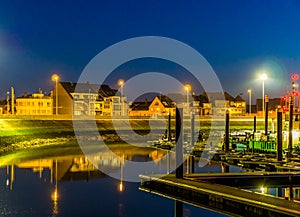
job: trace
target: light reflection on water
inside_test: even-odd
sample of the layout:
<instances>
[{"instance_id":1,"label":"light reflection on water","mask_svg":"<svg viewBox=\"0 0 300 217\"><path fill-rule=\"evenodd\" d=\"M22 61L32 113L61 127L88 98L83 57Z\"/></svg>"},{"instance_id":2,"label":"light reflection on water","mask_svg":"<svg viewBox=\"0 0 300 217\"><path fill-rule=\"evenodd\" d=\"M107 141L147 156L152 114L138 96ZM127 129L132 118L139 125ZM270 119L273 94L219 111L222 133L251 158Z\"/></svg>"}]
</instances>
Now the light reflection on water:
<instances>
[{"instance_id":1,"label":"light reflection on water","mask_svg":"<svg viewBox=\"0 0 300 217\"><path fill-rule=\"evenodd\" d=\"M34 217L49 216L55 217L66 216L104 216L133 217L131 216L160 217L173 216L174 201L155 195L143 192L138 190L139 183L135 183L125 182L111 178L100 171L86 159L84 155L78 154L74 155L69 153L63 155L48 157L42 157L28 160L24 159L20 162L1 167L0 170L0 216L30 216ZM148 151L127 153L124 158L138 161L151 160L158 157L163 154L159 152L153 153L152 148ZM188 205L184 205L184 216L188 217L205 215L210 216L223 216L222 214ZM122 171L123 162L103 155L99 162L108 166L110 170ZM211 164L204 168L199 168L195 162L195 172L221 172L222 168L218 163ZM241 171L239 168L233 167L229 171Z\"/></svg>"},{"instance_id":2,"label":"light reflection on water","mask_svg":"<svg viewBox=\"0 0 300 217\"><path fill-rule=\"evenodd\" d=\"M245 190L247 190L259 193L273 196L281 198L287 200L292 200L296 202L300 202L300 187L278 187L274 187L262 186L259 188L250 188Z\"/></svg>"}]
</instances>

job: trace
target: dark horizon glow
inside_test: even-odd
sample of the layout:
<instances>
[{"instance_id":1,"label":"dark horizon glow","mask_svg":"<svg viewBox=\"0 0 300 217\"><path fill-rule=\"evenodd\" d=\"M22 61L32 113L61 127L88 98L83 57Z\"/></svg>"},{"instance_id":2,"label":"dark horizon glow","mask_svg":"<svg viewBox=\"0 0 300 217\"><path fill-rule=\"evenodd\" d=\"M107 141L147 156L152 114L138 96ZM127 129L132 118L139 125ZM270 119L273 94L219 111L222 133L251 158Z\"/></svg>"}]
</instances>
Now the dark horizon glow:
<instances>
[{"instance_id":1,"label":"dark horizon glow","mask_svg":"<svg viewBox=\"0 0 300 217\"><path fill-rule=\"evenodd\" d=\"M71 81L76 82L83 69L93 57L107 47L118 42L132 37L152 35L168 37L181 41L191 46L204 56L214 69L220 80L224 90L235 96L242 92L247 101L247 89L252 88L252 99L261 98L261 83L258 72L266 70L269 78L265 83L265 91L271 97L281 97L290 87L290 75L300 71L300 3L294 0L273 2L269 1L196 1L181 2L167 1L89 1L21 1L0 1L0 99L4 99L11 86L15 88L16 96L21 96L25 91L29 93L37 92L39 87L48 92L53 88L52 73L59 73L61 81ZM124 78L134 72L127 71Z\"/></svg>"}]
</instances>

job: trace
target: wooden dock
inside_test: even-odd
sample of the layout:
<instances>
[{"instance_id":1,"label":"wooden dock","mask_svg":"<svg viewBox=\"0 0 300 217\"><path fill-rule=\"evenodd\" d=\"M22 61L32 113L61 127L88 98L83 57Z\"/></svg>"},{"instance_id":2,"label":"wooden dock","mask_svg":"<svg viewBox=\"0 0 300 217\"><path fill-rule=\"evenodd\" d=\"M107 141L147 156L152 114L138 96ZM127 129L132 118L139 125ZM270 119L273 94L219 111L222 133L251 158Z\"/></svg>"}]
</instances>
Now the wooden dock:
<instances>
[{"instance_id":1,"label":"wooden dock","mask_svg":"<svg viewBox=\"0 0 300 217\"><path fill-rule=\"evenodd\" d=\"M266 180L279 179L284 177L286 181L291 179L299 182L300 174L283 173L278 175L270 173L269 174L244 173L237 173L217 174L199 174L191 175L183 179L174 177L176 175L169 175L159 178L159 176L153 175L140 175L141 180L140 189L141 190L161 195L168 198L219 212L230 215L239 216L259 216L263 217L268 216L300 216L300 204L295 202L272 196L248 191L233 187L208 182L207 179L214 180L227 179L232 181L234 176L243 176L245 180L250 178L252 174L254 179Z\"/></svg>"}]
</instances>

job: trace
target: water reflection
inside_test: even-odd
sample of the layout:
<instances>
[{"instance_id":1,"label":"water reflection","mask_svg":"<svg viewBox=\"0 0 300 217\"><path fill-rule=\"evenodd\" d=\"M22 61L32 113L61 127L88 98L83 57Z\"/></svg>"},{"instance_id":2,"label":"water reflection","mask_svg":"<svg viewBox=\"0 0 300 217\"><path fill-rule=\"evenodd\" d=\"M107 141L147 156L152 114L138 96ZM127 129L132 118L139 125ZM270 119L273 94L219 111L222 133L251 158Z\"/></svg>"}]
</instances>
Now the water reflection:
<instances>
[{"instance_id":1,"label":"water reflection","mask_svg":"<svg viewBox=\"0 0 300 217\"><path fill-rule=\"evenodd\" d=\"M123 176L126 171L126 164L125 160L144 161L154 160L161 169L162 173L171 173L171 167L174 162L173 155L164 161L158 160L167 153L164 151L152 149L114 149L121 158L116 158L106 153L95 153L94 156L98 165L104 166L109 170L116 173L120 173L121 179L115 180L109 177L104 173L98 170L96 166L90 163L88 159L82 154L72 154L72 151L58 155L52 154L48 152L26 158L19 159L15 159L7 165L3 165L0 169L0 192L5 191L4 186L7 190L6 194L1 193L0 204L0 217L5 213L7 214L3 216L50 216L54 217L67 216L137 216L153 217L172 216L174 212L174 204L171 200L167 200L150 194L146 194L138 190L139 183L129 183L123 180ZM182 211L188 216L194 216L205 215L209 213L213 216L223 216L213 212L193 207L185 204ZM197 162L195 162L195 172L219 172L222 170L219 164L213 163L204 168L197 167Z\"/></svg>"},{"instance_id":2,"label":"water reflection","mask_svg":"<svg viewBox=\"0 0 300 217\"><path fill-rule=\"evenodd\" d=\"M55 163L55 186L54 190L51 195L51 198L53 202L53 207L52 216L55 217L56 217L59 212L58 209L58 200L59 196L58 191L58 162L56 158ZM51 177L51 183L52 181L52 175Z\"/></svg>"},{"instance_id":3,"label":"water reflection","mask_svg":"<svg viewBox=\"0 0 300 217\"><path fill-rule=\"evenodd\" d=\"M298 202L300 202L300 187L291 186L285 187L275 187L261 186L260 188L250 189L245 189L251 191L264 194L269 195L275 196L286 200L290 200Z\"/></svg>"}]
</instances>

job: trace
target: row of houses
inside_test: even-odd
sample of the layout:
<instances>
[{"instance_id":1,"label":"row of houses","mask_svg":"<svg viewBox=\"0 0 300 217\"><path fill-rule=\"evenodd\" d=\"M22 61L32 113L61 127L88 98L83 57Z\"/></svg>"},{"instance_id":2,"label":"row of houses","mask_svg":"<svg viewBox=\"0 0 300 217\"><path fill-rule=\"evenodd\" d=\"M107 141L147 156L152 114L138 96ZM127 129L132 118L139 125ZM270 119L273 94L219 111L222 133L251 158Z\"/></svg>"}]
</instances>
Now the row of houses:
<instances>
[{"instance_id":1,"label":"row of houses","mask_svg":"<svg viewBox=\"0 0 300 217\"><path fill-rule=\"evenodd\" d=\"M229 110L231 115L245 115L247 107L245 100L239 95L234 97L227 93L203 93L199 95L191 95L189 101L186 95L178 94L172 94L155 96L150 100L128 102L126 97L122 95L118 90L110 88L108 85L101 85L85 83L63 82L58 82L51 93L47 95L40 90L36 93L30 94L25 94L21 97L16 98L13 103L8 101L0 107L3 111L5 110L9 113L19 115L85 115L108 116L122 116L126 115L135 116L150 116L158 114L163 115L169 114L174 115L176 107L183 107L186 115L192 112L198 113L200 115L220 115L224 114L226 110Z\"/></svg>"}]
</instances>

